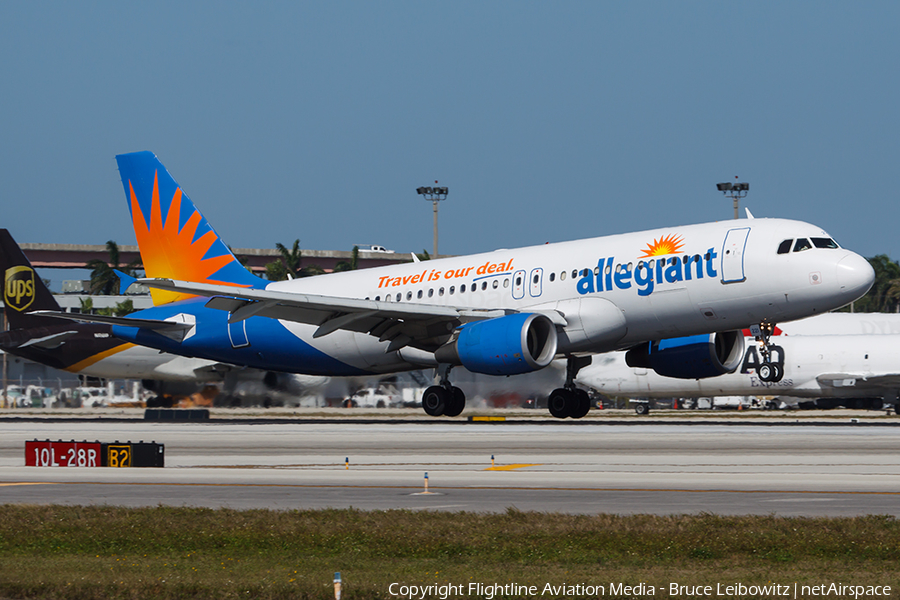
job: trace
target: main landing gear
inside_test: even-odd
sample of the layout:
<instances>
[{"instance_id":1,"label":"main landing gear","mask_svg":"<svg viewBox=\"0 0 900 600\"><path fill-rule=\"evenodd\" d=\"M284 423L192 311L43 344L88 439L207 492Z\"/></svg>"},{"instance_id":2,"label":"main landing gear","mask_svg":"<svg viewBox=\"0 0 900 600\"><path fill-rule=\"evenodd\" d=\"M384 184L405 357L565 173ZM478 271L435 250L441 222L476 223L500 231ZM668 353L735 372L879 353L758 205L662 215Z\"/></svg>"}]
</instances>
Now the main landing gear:
<instances>
[{"instance_id":1,"label":"main landing gear","mask_svg":"<svg viewBox=\"0 0 900 600\"><path fill-rule=\"evenodd\" d=\"M551 415L557 418L564 418L568 417L577 419L585 416L590 408L590 400L586 391L575 388L574 379L580 369L591 364L592 356L581 357L571 356L567 360L567 372L564 386L553 391L550 395L548 401L548 407Z\"/></svg>"},{"instance_id":2,"label":"main landing gear","mask_svg":"<svg viewBox=\"0 0 900 600\"><path fill-rule=\"evenodd\" d=\"M760 380L764 382L780 382L785 374L782 366L771 361L770 338L774 330L774 324L764 322L757 326L751 326L751 332L755 337L756 341L759 346L759 353L761 361L757 369L757 374Z\"/></svg>"},{"instance_id":3,"label":"main landing gear","mask_svg":"<svg viewBox=\"0 0 900 600\"><path fill-rule=\"evenodd\" d=\"M449 375L452 365L443 364L438 366L438 373L441 379L439 384L428 387L423 394L422 405L426 413L431 416L447 416L454 417L459 415L465 407L465 395L461 389L450 384Z\"/></svg>"}]
</instances>

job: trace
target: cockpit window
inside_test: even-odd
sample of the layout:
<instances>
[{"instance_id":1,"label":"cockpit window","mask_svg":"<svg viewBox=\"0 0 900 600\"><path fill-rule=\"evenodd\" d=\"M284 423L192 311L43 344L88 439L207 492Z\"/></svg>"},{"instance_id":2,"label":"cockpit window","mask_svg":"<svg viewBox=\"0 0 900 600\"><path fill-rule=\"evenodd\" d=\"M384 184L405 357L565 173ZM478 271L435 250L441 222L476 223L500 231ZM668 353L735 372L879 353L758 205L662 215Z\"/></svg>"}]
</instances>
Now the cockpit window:
<instances>
[{"instance_id":1,"label":"cockpit window","mask_svg":"<svg viewBox=\"0 0 900 600\"><path fill-rule=\"evenodd\" d=\"M778 247L777 254L784 254L789 253L794 239L788 239L781 242Z\"/></svg>"},{"instance_id":2,"label":"cockpit window","mask_svg":"<svg viewBox=\"0 0 900 600\"><path fill-rule=\"evenodd\" d=\"M808 239L804 238L798 238L795 243L793 251L798 252L810 249L812 248L812 246Z\"/></svg>"},{"instance_id":3,"label":"cockpit window","mask_svg":"<svg viewBox=\"0 0 900 600\"><path fill-rule=\"evenodd\" d=\"M835 249L839 248L838 244L834 240L830 238L811 238L812 242L816 248L820 248Z\"/></svg>"}]
</instances>

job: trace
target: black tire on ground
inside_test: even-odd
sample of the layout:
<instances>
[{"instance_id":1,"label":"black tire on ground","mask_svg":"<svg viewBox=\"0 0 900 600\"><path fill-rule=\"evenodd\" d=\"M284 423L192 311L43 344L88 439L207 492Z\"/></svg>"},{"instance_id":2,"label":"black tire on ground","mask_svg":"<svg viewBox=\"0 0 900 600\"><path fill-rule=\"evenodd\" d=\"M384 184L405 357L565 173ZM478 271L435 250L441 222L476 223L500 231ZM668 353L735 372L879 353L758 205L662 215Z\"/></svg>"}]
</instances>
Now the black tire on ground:
<instances>
[{"instance_id":1,"label":"black tire on ground","mask_svg":"<svg viewBox=\"0 0 900 600\"><path fill-rule=\"evenodd\" d=\"M573 399L573 406L569 413L569 416L574 419L580 419L587 415L590 409L591 402L587 392L583 390L579 389L574 392Z\"/></svg>"},{"instance_id":2,"label":"black tire on ground","mask_svg":"<svg viewBox=\"0 0 900 600\"><path fill-rule=\"evenodd\" d=\"M762 362L757 368L757 374L760 380L764 382L769 382L774 381L775 370L773 364L768 362Z\"/></svg>"},{"instance_id":3,"label":"black tire on ground","mask_svg":"<svg viewBox=\"0 0 900 600\"><path fill-rule=\"evenodd\" d=\"M557 418L563 419L569 416L569 412L572 405L571 399L572 395L569 391L564 388L559 388L550 393L548 400L548 407L551 415Z\"/></svg>"},{"instance_id":4,"label":"black tire on ground","mask_svg":"<svg viewBox=\"0 0 900 600\"><path fill-rule=\"evenodd\" d=\"M441 386L431 386L423 393L422 404L423 408L428 415L433 416L440 416L444 414L446 409L449 393L446 389Z\"/></svg>"},{"instance_id":5,"label":"black tire on ground","mask_svg":"<svg viewBox=\"0 0 900 600\"><path fill-rule=\"evenodd\" d=\"M458 416L464 410L466 401L464 392L459 388L455 386L451 388L451 394L449 394L448 402L444 412L444 416L454 417Z\"/></svg>"},{"instance_id":6,"label":"black tire on ground","mask_svg":"<svg viewBox=\"0 0 900 600\"><path fill-rule=\"evenodd\" d=\"M649 414L650 410L649 403L640 402L635 405L635 412L639 415L644 415Z\"/></svg>"}]
</instances>

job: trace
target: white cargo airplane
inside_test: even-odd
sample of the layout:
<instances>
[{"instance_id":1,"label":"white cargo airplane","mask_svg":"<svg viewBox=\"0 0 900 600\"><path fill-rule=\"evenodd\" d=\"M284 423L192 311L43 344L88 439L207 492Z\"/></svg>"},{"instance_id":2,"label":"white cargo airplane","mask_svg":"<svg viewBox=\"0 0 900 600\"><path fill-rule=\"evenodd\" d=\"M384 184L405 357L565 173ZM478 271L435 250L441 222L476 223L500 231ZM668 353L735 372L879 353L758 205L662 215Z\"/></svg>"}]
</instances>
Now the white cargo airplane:
<instances>
[{"instance_id":1,"label":"white cargo airplane","mask_svg":"<svg viewBox=\"0 0 900 600\"><path fill-rule=\"evenodd\" d=\"M762 381L757 371L762 361L757 346L747 331L747 346L743 359L734 372L707 379L680 379L662 376L645 368L628 367L625 352L609 353L579 373L576 382L608 395L638 398L693 398L735 396L774 396L788 404L798 404L802 408L831 408L841 405L853 408L881 408L884 403L893 404L896 412L900 415L900 334L891 332L900 322L900 315L833 313L786 324L771 340L772 362L783 366L784 378L777 382ZM635 403L635 409L641 415L648 411L648 403ZM862 330L874 333L856 333Z\"/></svg>"},{"instance_id":2,"label":"white cargo airplane","mask_svg":"<svg viewBox=\"0 0 900 600\"><path fill-rule=\"evenodd\" d=\"M449 382L450 368L460 365L477 374L514 375L543 369L557 357L567 358L567 382L549 395L549 410L555 417L582 417L589 408L588 395L573 384L578 370L590 363L592 354L637 347L635 354L657 371L692 378L716 376L734 369L743 356L743 328L758 327L765 344L774 324L832 310L860 297L874 283L874 271L864 258L839 246L824 230L804 222L776 219L729 221L675 227L274 282L259 279L243 268L152 152L139 152L116 157L143 261L156 306L123 318L89 316L85 320L111 323L117 337L168 352L272 370L334 376L373 374L436 367L441 381L424 392L423 407L429 415L458 415L465 406L465 394ZM779 366L763 359L768 379L779 380Z\"/></svg>"}]
</instances>

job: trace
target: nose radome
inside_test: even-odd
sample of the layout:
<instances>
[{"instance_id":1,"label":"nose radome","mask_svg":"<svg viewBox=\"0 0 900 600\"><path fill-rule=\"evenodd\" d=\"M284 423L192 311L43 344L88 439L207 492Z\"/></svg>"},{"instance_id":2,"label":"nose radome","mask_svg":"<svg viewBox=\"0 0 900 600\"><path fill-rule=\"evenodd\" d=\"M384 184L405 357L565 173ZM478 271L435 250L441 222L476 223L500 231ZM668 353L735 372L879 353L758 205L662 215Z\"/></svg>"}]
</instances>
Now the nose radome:
<instances>
[{"instance_id":1,"label":"nose radome","mask_svg":"<svg viewBox=\"0 0 900 600\"><path fill-rule=\"evenodd\" d=\"M837 265L837 279L843 293L854 294L854 298L858 298L867 292L873 284L875 279L875 275L874 270L867 260L858 254L850 253L839 261Z\"/></svg>"}]
</instances>

